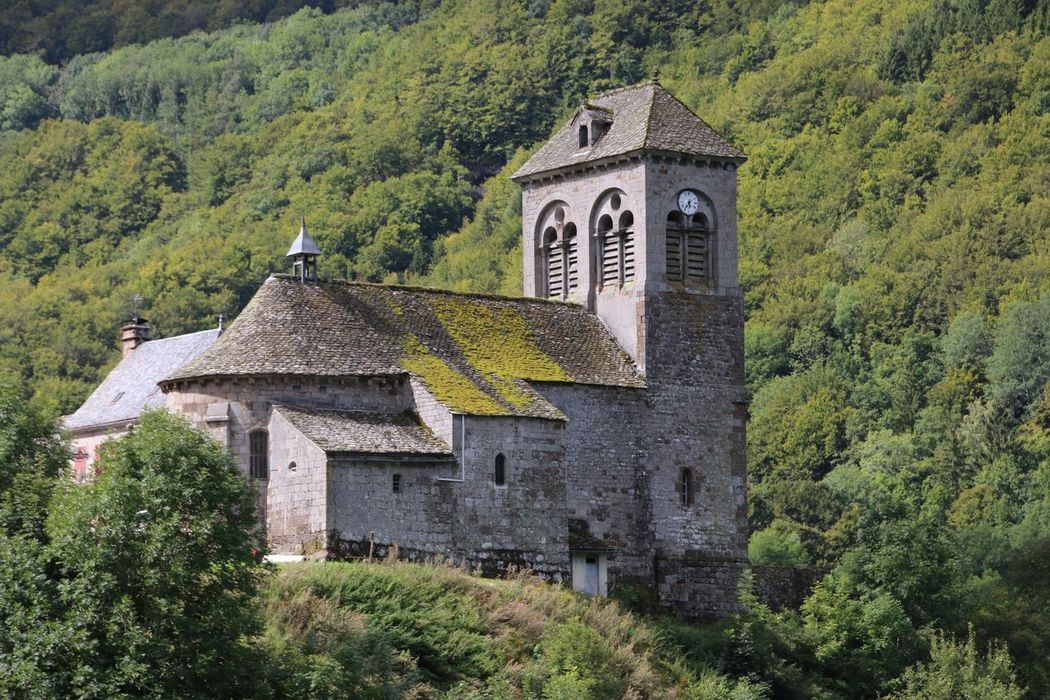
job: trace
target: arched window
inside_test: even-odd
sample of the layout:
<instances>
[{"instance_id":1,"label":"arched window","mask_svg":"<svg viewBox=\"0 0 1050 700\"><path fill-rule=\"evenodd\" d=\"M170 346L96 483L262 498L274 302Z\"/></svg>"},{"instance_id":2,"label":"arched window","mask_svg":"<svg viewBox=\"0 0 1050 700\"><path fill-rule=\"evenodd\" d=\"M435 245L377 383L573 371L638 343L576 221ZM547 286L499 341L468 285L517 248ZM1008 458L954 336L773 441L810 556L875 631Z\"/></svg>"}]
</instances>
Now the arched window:
<instances>
[{"instance_id":1,"label":"arched window","mask_svg":"<svg viewBox=\"0 0 1050 700\"><path fill-rule=\"evenodd\" d=\"M263 430L257 430L249 433L249 464L251 477L258 479L268 479L268 433Z\"/></svg>"},{"instance_id":2,"label":"arched window","mask_svg":"<svg viewBox=\"0 0 1050 700\"><path fill-rule=\"evenodd\" d=\"M578 148L585 148L589 146L589 138L588 127L586 124L582 124L579 126L578 137Z\"/></svg>"},{"instance_id":3,"label":"arched window","mask_svg":"<svg viewBox=\"0 0 1050 700\"><path fill-rule=\"evenodd\" d=\"M494 472L494 481L497 486L502 486L506 484L505 463L505 456L501 453L495 457Z\"/></svg>"},{"instance_id":4,"label":"arched window","mask_svg":"<svg viewBox=\"0 0 1050 700\"><path fill-rule=\"evenodd\" d=\"M577 230L576 225L570 222L565 225L563 231L563 255L566 261L565 268L567 291L572 292L576 290L578 286L578 259Z\"/></svg>"},{"instance_id":5,"label":"arched window","mask_svg":"<svg viewBox=\"0 0 1050 700\"><path fill-rule=\"evenodd\" d=\"M691 469L683 468L680 475L680 484L679 491L681 503L685 507L693 504L693 489Z\"/></svg>"},{"instance_id":6,"label":"arched window","mask_svg":"<svg viewBox=\"0 0 1050 700\"><path fill-rule=\"evenodd\" d=\"M395 494L400 494L402 489L402 483L401 474L395 473L392 477L392 492Z\"/></svg>"},{"instance_id":7,"label":"arched window","mask_svg":"<svg viewBox=\"0 0 1050 700\"><path fill-rule=\"evenodd\" d=\"M704 213L698 212L690 216L676 211L668 214L666 234L666 272L668 281L678 281L696 285L711 285L710 259L711 232L708 218Z\"/></svg>"},{"instance_id":8,"label":"arched window","mask_svg":"<svg viewBox=\"0 0 1050 700\"><path fill-rule=\"evenodd\" d=\"M621 239L622 267L621 276L622 281L629 281L634 279L635 273L635 243L633 213L630 211L625 211L620 215L618 228Z\"/></svg>"},{"instance_id":9,"label":"arched window","mask_svg":"<svg viewBox=\"0 0 1050 700\"><path fill-rule=\"evenodd\" d=\"M563 271L562 250L557 239L557 230L553 227L548 227L543 233L543 249L546 266L546 289L548 297L561 298L563 291Z\"/></svg>"},{"instance_id":10,"label":"arched window","mask_svg":"<svg viewBox=\"0 0 1050 700\"><path fill-rule=\"evenodd\" d=\"M612 214L604 214L597 220L596 233L602 269L601 280L601 288L619 286L628 281L633 280L635 276L635 243L633 213L629 209L618 213L617 225L614 229ZM615 215L621 203L619 195L613 194L608 202Z\"/></svg>"},{"instance_id":11,"label":"arched window","mask_svg":"<svg viewBox=\"0 0 1050 700\"><path fill-rule=\"evenodd\" d=\"M602 271L601 276L601 287L617 285L618 280L619 260L618 247L612 235L613 221L611 215L605 214L599 218L596 231Z\"/></svg>"}]
</instances>

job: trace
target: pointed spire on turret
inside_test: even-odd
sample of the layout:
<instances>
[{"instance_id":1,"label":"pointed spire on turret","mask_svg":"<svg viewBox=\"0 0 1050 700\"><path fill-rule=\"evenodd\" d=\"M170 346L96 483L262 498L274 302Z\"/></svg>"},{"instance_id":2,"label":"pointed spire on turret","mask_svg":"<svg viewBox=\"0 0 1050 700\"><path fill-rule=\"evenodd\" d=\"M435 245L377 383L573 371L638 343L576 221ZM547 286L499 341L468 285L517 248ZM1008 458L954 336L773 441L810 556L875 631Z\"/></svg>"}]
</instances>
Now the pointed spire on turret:
<instances>
[{"instance_id":1,"label":"pointed spire on turret","mask_svg":"<svg viewBox=\"0 0 1050 700\"><path fill-rule=\"evenodd\" d=\"M305 216L302 216L300 232L293 242L286 256L293 258L293 267L292 274L299 278L301 282L317 281L316 258L321 254L321 250L313 238L309 235L305 221Z\"/></svg>"}]
</instances>

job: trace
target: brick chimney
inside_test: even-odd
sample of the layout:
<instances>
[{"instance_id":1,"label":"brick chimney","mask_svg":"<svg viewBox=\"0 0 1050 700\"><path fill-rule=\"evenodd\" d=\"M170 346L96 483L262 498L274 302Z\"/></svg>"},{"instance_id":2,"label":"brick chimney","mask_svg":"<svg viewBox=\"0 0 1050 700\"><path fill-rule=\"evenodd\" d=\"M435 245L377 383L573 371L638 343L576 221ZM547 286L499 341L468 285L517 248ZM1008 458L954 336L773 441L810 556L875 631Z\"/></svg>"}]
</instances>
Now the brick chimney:
<instances>
[{"instance_id":1,"label":"brick chimney","mask_svg":"<svg viewBox=\"0 0 1050 700\"><path fill-rule=\"evenodd\" d=\"M121 337L122 345L122 357L126 358L139 346L149 340L149 327L147 319L136 316L130 319L121 329L122 333Z\"/></svg>"}]
</instances>

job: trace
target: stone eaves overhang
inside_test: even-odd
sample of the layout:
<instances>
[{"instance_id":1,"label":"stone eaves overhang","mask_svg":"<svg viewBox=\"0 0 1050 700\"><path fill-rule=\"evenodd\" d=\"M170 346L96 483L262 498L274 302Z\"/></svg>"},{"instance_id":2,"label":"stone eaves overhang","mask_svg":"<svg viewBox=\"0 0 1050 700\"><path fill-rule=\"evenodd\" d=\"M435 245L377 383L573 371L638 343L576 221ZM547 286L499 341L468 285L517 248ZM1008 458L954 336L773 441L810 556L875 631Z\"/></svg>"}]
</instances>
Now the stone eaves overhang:
<instances>
[{"instance_id":1,"label":"stone eaves overhang","mask_svg":"<svg viewBox=\"0 0 1050 700\"><path fill-rule=\"evenodd\" d=\"M746 156L733 158L693 155L670 151L662 151L646 149L640 149L633 152L601 159L580 162L524 175L515 175L510 178L520 185L558 182L572 177L592 174L636 163L640 163L647 159L657 162L678 162L682 164L691 164L699 168L715 168L736 169L747 160Z\"/></svg>"}]
</instances>

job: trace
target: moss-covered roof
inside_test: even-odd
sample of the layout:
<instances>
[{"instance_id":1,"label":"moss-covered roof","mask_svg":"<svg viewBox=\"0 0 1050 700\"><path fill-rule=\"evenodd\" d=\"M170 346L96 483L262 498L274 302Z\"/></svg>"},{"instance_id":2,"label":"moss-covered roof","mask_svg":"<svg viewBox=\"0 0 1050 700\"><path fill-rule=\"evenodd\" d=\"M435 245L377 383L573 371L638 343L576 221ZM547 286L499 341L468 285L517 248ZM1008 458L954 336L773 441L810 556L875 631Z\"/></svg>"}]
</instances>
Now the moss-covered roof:
<instances>
[{"instance_id":1,"label":"moss-covered roof","mask_svg":"<svg viewBox=\"0 0 1050 700\"><path fill-rule=\"evenodd\" d=\"M301 283L292 277L274 276L266 281L238 318L208 351L170 377L168 381L215 376L262 375L364 376L410 374L420 380L434 396L453 412L480 415L519 415L562 419L562 414L534 390L529 382L553 382L642 387L643 381L634 366L596 316L575 305L543 300L454 293L437 290L343 282Z\"/></svg>"}]
</instances>

